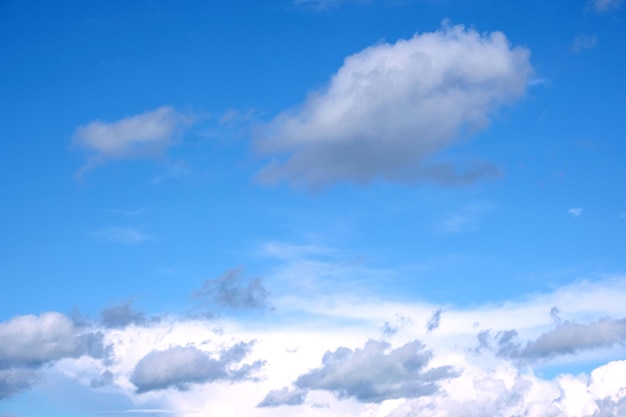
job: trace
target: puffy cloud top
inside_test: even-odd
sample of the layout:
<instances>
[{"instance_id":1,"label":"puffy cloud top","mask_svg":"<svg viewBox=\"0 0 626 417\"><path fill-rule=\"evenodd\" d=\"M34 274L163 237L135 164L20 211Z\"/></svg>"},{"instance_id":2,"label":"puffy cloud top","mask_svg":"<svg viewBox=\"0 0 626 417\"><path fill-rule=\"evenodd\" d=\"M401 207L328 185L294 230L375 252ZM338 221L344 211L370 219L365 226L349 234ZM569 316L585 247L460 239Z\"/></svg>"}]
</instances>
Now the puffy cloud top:
<instances>
[{"instance_id":1,"label":"puffy cloud top","mask_svg":"<svg viewBox=\"0 0 626 417\"><path fill-rule=\"evenodd\" d=\"M354 397L363 402L379 402L390 399L403 398L412 398L435 393L438 389L437 382L455 375L451 367L446 366L425 370L432 356L429 351L425 351L423 345L417 340L406 344L396 349L390 350L390 344L381 341L369 340L362 349L352 350L342 346L333 352L328 352L323 356L322 366L298 377L295 384L298 388L304 389L332 391L340 398Z\"/></svg>"},{"instance_id":2,"label":"puffy cloud top","mask_svg":"<svg viewBox=\"0 0 626 417\"><path fill-rule=\"evenodd\" d=\"M512 102L524 95L528 79L532 72L527 48L511 46L504 34L497 32L483 34L457 26L443 28L433 33L417 34L410 39L374 45L347 58L325 89L313 93L301 106L278 115L271 123L260 130L259 146L262 151L278 154L288 154L286 158L269 165L261 172L261 178L268 181L285 180L298 185L317 187L338 181L369 182L380 177L392 180L413 181L428 179L445 182L469 181L489 171L485 166L458 174L453 167L428 163L427 159L469 133L485 128L489 121L489 114L503 104Z\"/></svg>"}]
</instances>

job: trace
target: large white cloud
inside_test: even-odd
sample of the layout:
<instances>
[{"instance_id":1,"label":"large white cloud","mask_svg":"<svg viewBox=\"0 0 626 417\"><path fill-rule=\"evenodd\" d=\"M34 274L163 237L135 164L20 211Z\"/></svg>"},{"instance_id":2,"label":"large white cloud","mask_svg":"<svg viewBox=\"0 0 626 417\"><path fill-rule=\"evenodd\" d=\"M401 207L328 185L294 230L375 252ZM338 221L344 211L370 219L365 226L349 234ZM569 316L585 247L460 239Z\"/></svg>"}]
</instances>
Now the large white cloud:
<instances>
[{"instance_id":1,"label":"large white cloud","mask_svg":"<svg viewBox=\"0 0 626 417\"><path fill-rule=\"evenodd\" d=\"M511 103L523 96L532 71L527 48L511 46L504 34L497 32L482 34L462 26L444 27L436 32L418 34L407 40L377 44L348 57L324 89L313 92L301 106L281 113L269 124L259 129L258 147L263 152L277 155L277 159L263 169L259 176L266 181L284 180L297 185L317 187L338 181L366 183L378 178L401 181L431 180L449 183L469 181L494 171L491 166L479 165L460 170L450 164L432 162L431 157L461 139L487 126L492 112L504 104Z\"/></svg>"}]
</instances>

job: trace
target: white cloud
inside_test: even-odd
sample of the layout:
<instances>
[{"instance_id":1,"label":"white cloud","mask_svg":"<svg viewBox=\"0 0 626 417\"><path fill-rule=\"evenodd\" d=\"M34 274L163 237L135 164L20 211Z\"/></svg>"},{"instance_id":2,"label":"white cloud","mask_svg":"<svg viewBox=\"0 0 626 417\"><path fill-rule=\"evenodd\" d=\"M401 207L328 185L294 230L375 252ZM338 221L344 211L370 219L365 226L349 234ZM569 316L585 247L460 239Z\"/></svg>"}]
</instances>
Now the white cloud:
<instances>
[{"instance_id":1,"label":"white cloud","mask_svg":"<svg viewBox=\"0 0 626 417\"><path fill-rule=\"evenodd\" d=\"M606 12L613 9L617 9L621 7L623 0L591 0L591 4L594 9L598 12Z\"/></svg>"},{"instance_id":2,"label":"white cloud","mask_svg":"<svg viewBox=\"0 0 626 417\"><path fill-rule=\"evenodd\" d=\"M217 359L213 358L210 352L203 351L193 346L176 346L166 350L150 352L138 362L132 372L131 381L137 388L137 392L141 393L156 390L161 390L173 387L180 390L188 390L191 385L217 381L227 381L234 382L251 378L252 374L260 369L264 362L259 360L252 364L240 366L234 369L249 353L254 342L247 343L241 342L220 352Z\"/></svg>"},{"instance_id":3,"label":"white cloud","mask_svg":"<svg viewBox=\"0 0 626 417\"><path fill-rule=\"evenodd\" d=\"M474 231L478 229L482 218L486 213L492 209L491 205L484 203L474 203L476 204L471 204L449 215L443 223L443 231L447 233L458 233L466 231Z\"/></svg>"},{"instance_id":4,"label":"white cloud","mask_svg":"<svg viewBox=\"0 0 626 417\"><path fill-rule=\"evenodd\" d=\"M597 43L597 36L593 35L579 35L574 38L571 45L569 49L573 52L580 52L586 49L591 49L595 47Z\"/></svg>"},{"instance_id":5,"label":"white cloud","mask_svg":"<svg viewBox=\"0 0 626 417\"><path fill-rule=\"evenodd\" d=\"M75 131L73 139L74 145L86 150L102 160L139 158L159 156L168 148L174 144L176 134L185 126L192 122L192 117L178 113L173 107L164 106L152 111L147 111L141 114L124 118L114 122L95 121L79 127Z\"/></svg>"},{"instance_id":6,"label":"white cloud","mask_svg":"<svg viewBox=\"0 0 626 417\"><path fill-rule=\"evenodd\" d=\"M97 240L107 241L113 243L119 243L129 245L135 245L155 240L153 239L155 238L133 228L127 227L111 227L94 230L89 233L90 236Z\"/></svg>"},{"instance_id":7,"label":"white cloud","mask_svg":"<svg viewBox=\"0 0 626 417\"><path fill-rule=\"evenodd\" d=\"M462 26L444 27L436 32L418 34L407 40L377 44L346 58L343 64L324 89L313 92L301 106L281 113L272 122L258 130L258 147L263 152L276 155L278 159L264 168L260 174L261 181L285 180L298 186L317 187L340 181L367 183L379 178L407 182L430 180L445 183L461 183L497 173L492 166L477 163L464 168L433 160L432 157L456 142L487 126L492 112L524 95L532 69L527 48L512 47L504 34L497 32L482 34Z\"/></svg>"},{"instance_id":8,"label":"white cloud","mask_svg":"<svg viewBox=\"0 0 626 417\"><path fill-rule=\"evenodd\" d=\"M369 0L294 0L294 4L295 6L311 8L311 9L319 11L327 10L338 6L345 3L352 2L358 2L363 3L371 1Z\"/></svg>"},{"instance_id":9,"label":"white cloud","mask_svg":"<svg viewBox=\"0 0 626 417\"><path fill-rule=\"evenodd\" d=\"M287 309L279 302L275 312L253 321L196 319L169 316L157 321L146 320L125 326L99 328L110 348L109 360L77 355L73 349L61 349L62 355L45 354L45 358L58 358L36 375L21 374L11 380L14 388L24 390L37 381L28 378L61 373L95 396L97 392L126 396L136 410L157 409L182 417L191 416L196 411L223 416L278 417L298 416L407 417L413 415L429 417L459 416L464 417L503 416L606 417L620 414L626 405L625 361L611 361L623 357L623 346L609 346L622 340L624 322L609 317L626 317L626 279L620 277L600 282L573 284L548 294L536 295L520 301L459 308L448 305L436 331L428 331L424 323L433 316L434 306L416 302L386 302L357 295L352 298L330 293L322 300L303 296ZM521 365L513 358L498 356L488 349L476 352L476 334L482 329L492 329L492 334L515 327L520 346L533 346L547 353L546 360L559 364L564 356L570 364L605 363L590 373L575 376L564 374L548 379L533 373L533 363ZM408 318L384 342L368 340L379 336L381 326L395 317ZM29 362L37 348L32 341L19 347L30 355L20 363ZM556 327L550 313L557 304L564 322ZM0 328L18 329L17 321L0 323ZM247 340L257 340L254 345L243 343L244 349L233 349ZM245 378L253 368L258 378ZM434 369L459 371L438 374ZM37 340L55 340L60 338L49 336ZM560 327L569 322L582 325ZM15 332L1 334L15 338ZM261 368L254 366L262 361L266 364ZM59 379L47 378L49 384ZM15 340L35 340L23 337Z\"/></svg>"},{"instance_id":10,"label":"white cloud","mask_svg":"<svg viewBox=\"0 0 626 417\"><path fill-rule=\"evenodd\" d=\"M582 214L583 210L582 208L572 208L568 210L569 214L573 217L576 218L578 217Z\"/></svg>"},{"instance_id":11,"label":"white cloud","mask_svg":"<svg viewBox=\"0 0 626 417\"><path fill-rule=\"evenodd\" d=\"M5 322L0 322L0 400L17 393L28 388L40 379L40 368L66 358L78 358L85 355L97 358L104 358L106 354L106 349L103 343L103 332L92 332L81 330L67 317L59 313L49 312L37 316L33 315L17 316Z\"/></svg>"}]
</instances>

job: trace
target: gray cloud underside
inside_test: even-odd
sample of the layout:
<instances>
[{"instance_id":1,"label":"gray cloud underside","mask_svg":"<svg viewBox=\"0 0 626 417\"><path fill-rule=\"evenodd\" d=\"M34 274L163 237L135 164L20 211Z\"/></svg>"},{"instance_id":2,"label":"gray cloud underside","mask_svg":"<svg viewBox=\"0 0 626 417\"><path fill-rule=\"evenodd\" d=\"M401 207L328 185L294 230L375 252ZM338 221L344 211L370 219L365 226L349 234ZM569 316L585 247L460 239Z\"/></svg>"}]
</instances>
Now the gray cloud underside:
<instances>
[{"instance_id":1,"label":"gray cloud underside","mask_svg":"<svg viewBox=\"0 0 626 417\"><path fill-rule=\"evenodd\" d=\"M0 323L0 399L21 391L29 387L39 379L38 369L47 364L53 363L63 358L77 358L85 355L97 358L105 358L109 352L103 342L104 337L101 332L85 332L80 329L67 317L59 313L49 312L37 316L31 315L15 317L7 321Z\"/></svg>"},{"instance_id":2,"label":"gray cloud underside","mask_svg":"<svg viewBox=\"0 0 626 417\"><path fill-rule=\"evenodd\" d=\"M220 352L218 359L214 359L209 352L203 351L191 346L187 347L176 347L162 351L153 351L139 361L132 372L131 381L137 388L139 393L170 388L171 387L180 390L187 390L190 385L221 381L226 382L234 382L253 378L254 373L262 367L264 362L256 361L251 364L239 364L250 352L254 342L240 342L232 347Z\"/></svg>"},{"instance_id":3,"label":"gray cloud underside","mask_svg":"<svg viewBox=\"0 0 626 417\"><path fill-rule=\"evenodd\" d=\"M432 331L438 328L439 328L441 317L442 311L443 310L439 309L434 312L433 313L430 319L428 320L427 325L427 331L431 332Z\"/></svg>"},{"instance_id":4,"label":"gray cloud underside","mask_svg":"<svg viewBox=\"0 0 626 417\"><path fill-rule=\"evenodd\" d=\"M227 271L221 278L206 280L202 288L194 293L192 297L206 301L211 304L226 307L233 309L271 309L271 305L269 302L269 291L264 287L260 278L255 278L246 282L243 276L241 268L237 268Z\"/></svg>"},{"instance_id":5,"label":"gray cloud underside","mask_svg":"<svg viewBox=\"0 0 626 417\"><path fill-rule=\"evenodd\" d=\"M283 387L283 389L270 391L266 396L257 406L258 408L269 407L275 407L283 405L295 406L303 404L308 393L308 390L295 388L291 390L287 387Z\"/></svg>"},{"instance_id":6,"label":"gray cloud underside","mask_svg":"<svg viewBox=\"0 0 626 417\"><path fill-rule=\"evenodd\" d=\"M485 128L493 111L524 96L531 69L528 49L511 46L503 33L480 34L456 25L431 33L416 34L412 39L374 45L346 58L343 65L331 79L326 88L312 93L300 107L281 113L272 122L258 129L257 145L261 151L276 157L260 174L261 180L271 182L284 180L295 185L315 188L342 181L364 184L379 178L395 181L415 183L426 180L447 184L460 184L498 174L498 169L488 164L474 162L464 166L437 161L432 158L459 140Z\"/></svg>"},{"instance_id":7,"label":"gray cloud underside","mask_svg":"<svg viewBox=\"0 0 626 417\"><path fill-rule=\"evenodd\" d=\"M516 330L500 331L496 336L498 355L519 359L529 360L549 358L560 355L573 354L582 351L609 347L626 342L626 319L617 320L603 319L585 324L575 323L567 321L559 323L556 328L543 334L533 341L527 342L525 346L516 341L518 335ZM486 338L488 331L479 333L480 348L487 346Z\"/></svg>"},{"instance_id":8,"label":"gray cloud underside","mask_svg":"<svg viewBox=\"0 0 626 417\"><path fill-rule=\"evenodd\" d=\"M70 319L59 313L44 313L39 316L29 315L16 317L6 322L0 323L0 364L0 368L6 368L14 366L37 367L49 362L65 358L75 358L86 355L98 358L105 357L106 349L103 343L103 334L99 332L81 332Z\"/></svg>"},{"instance_id":9,"label":"gray cloud underside","mask_svg":"<svg viewBox=\"0 0 626 417\"><path fill-rule=\"evenodd\" d=\"M27 368L11 368L7 369L0 369L0 400L8 397L27 389L35 383L39 379L38 374L35 370Z\"/></svg>"},{"instance_id":10,"label":"gray cloud underside","mask_svg":"<svg viewBox=\"0 0 626 417\"><path fill-rule=\"evenodd\" d=\"M146 322L146 318L144 314L134 311L132 307L132 301L130 301L125 303L105 308L101 310L100 314L102 323L105 327L112 328L121 328L131 324L142 324Z\"/></svg>"},{"instance_id":11,"label":"gray cloud underside","mask_svg":"<svg viewBox=\"0 0 626 417\"><path fill-rule=\"evenodd\" d=\"M390 399L403 398L413 398L432 394L438 391L438 381L455 376L455 371L448 366L426 369L432 355L430 351L425 351L423 345L417 340L406 344L396 349L390 350L390 344L381 341L369 340L362 349L358 348L353 350L342 346L333 352L328 351L323 357L322 366L298 377L294 385L300 390L323 390L333 392L340 399L353 397L362 402L379 402Z\"/></svg>"}]
</instances>

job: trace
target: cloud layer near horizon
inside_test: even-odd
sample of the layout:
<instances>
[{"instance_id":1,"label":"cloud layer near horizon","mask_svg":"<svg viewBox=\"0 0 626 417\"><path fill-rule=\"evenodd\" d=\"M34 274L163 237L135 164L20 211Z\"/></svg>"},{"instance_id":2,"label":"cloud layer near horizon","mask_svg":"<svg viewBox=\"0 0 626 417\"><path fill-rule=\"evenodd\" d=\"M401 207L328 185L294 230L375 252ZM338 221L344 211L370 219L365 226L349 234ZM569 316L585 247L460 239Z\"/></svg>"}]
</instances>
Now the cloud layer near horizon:
<instances>
[{"instance_id":1,"label":"cloud layer near horizon","mask_svg":"<svg viewBox=\"0 0 626 417\"><path fill-rule=\"evenodd\" d=\"M295 185L315 188L336 182L347 181L365 184L379 178L412 183L426 180L449 184L463 183L494 174L496 169L490 165L470 163L466 168L433 161L432 157L459 140L485 128L492 113L503 105L512 103L524 95L532 69L527 48L512 46L502 32L483 34L460 26L445 26L437 32L417 34L410 39L374 45L346 58L343 65L332 77L326 88L314 92L298 107L284 112L258 131L258 147L264 153L276 155L277 159L262 170L260 179L267 182L286 181Z\"/></svg>"},{"instance_id":2,"label":"cloud layer near horizon","mask_svg":"<svg viewBox=\"0 0 626 417\"><path fill-rule=\"evenodd\" d=\"M0 345L0 393L5 399L59 373L72 380L89 393L117 393L141 407L165 409L180 417L192 415L182 410L202 410L210 413L229 408L234 415L267 416L331 416L338 415L407 417L413 415L440 417L454 415L470 417L499 414L503 416L604 417L621 413L626 403L626 382L619 376L626 372L626 360L615 360L625 343L624 319L607 317L625 317L626 307L613 302L626 294L626 280L619 279L595 283L581 283L520 302L463 309L438 309L418 303L397 304L374 301L349 302L345 309L329 309L327 299L316 309L304 302L294 303L275 300L276 310L265 314L266 320L262 326L225 318L159 316L158 320L132 310L130 303L104 309L100 321L77 323L61 313L45 313L39 316L17 316L0 324L0 337L19 342ZM589 374L574 375L564 374L548 380L534 374L531 367L563 363L589 363L606 363ZM393 332L380 332L396 316L404 323ZM438 327L423 325L438 316ZM494 338L480 328L490 328Z\"/></svg>"}]
</instances>

